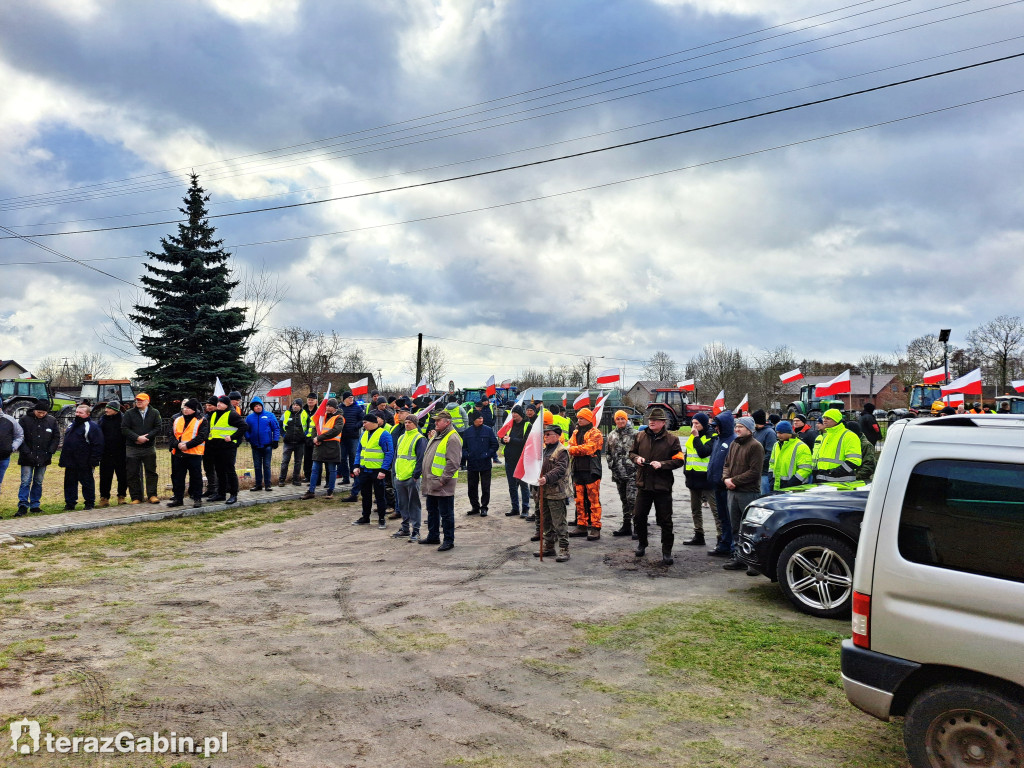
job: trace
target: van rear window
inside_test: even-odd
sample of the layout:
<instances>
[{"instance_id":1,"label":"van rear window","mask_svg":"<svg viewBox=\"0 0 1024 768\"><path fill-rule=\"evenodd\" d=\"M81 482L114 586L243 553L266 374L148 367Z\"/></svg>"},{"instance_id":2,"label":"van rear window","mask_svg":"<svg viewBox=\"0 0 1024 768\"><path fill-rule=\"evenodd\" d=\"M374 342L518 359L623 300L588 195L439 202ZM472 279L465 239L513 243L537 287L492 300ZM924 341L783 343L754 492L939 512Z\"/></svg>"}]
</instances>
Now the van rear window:
<instances>
[{"instance_id":1,"label":"van rear window","mask_svg":"<svg viewBox=\"0 0 1024 768\"><path fill-rule=\"evenodd\" d=\"M1024 582L1024 465L954 460L930 460L916 466L909 481L902 510L898 543L900 554L910 562Z\"/></svg>"}]
</instances>

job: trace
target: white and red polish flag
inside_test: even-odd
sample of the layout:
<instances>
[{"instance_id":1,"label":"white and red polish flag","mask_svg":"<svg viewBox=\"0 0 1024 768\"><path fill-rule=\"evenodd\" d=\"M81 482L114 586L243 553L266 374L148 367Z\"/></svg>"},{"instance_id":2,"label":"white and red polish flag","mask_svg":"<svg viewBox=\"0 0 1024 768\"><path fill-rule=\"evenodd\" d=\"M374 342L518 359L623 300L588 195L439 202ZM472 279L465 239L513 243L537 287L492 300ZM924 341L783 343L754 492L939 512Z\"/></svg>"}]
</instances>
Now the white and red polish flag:
<instances>
[{"instance_id":1,"label":"white and red polish flag","mask_svg":"<svg viewBox=\"0 0 1024 768\"><path fill-rule=\"evenodd\" d=\"M695 391L695 379L690 379L686 380L677 382L677 388L682 391Z\"/></svg>"},{"instance_id":2,"label":"white and red polish flag","mask_svg":"<svg viewBox=\"0 0 1024 768\"><path fill-rule=\"evenodd\" d=\"M1019 393L1024 392L1024 380L1012 380L1011 385L1015 391Z\"/></svg>"},{"instance_id":3,"label":"white and red polish flag","mask_svg":"<svg viewBox=\"0 0 1024 768\"><path fill-rule=\"evenodd\" d=\"M748 394L745 394L740 402L734 410L733 413L737 415L742 415L742 412L749 409L749 399Z\"/></svg>"},{"instance_id":4,"label":"white and red polish flag","mask_svg":"<svg viewBox=\"0 0 1024 768\"><path fill-rule=\"evenodd\" d=\"M946 379L945 367L942 367L925 372L923 376L923 384L934 384L942 382Z\"/></svg>"},{"instance_id":5,"label":"white and red polish flag","mask_svg":"<svg viewBox=\"0 0 1024 768\"><path fill-rule=\"evenodd\" d=\"M578 410L582 408L590 406L590 398L589 391L583 391L574 401L572 406L574 410Z\"/></svg>"},{"instance_id":6,"label":"white and red polish flag","mask_svg":"<svg viewBox=\"0 0 1024 768\"><path fill-rule=\"evenodd\" d=\"M816 385L815 390L815 397L819 397L834 395L851 392L851 386L850 369L846 370L828 382Z\"/></svg>"},{"instance_id":7,"label":"white and red polish flag","mask_svg":"<svg viewBox=\"0 0 1024 768\"><path fill-rule=\"evenodd\" d=\"M512 386L512 380L506 379L501 382L500 388L505 389L510 389Z\"/></svg>"},{"instance_id":8,"label":"white and red polish flag","mask_svg":"<svg viewBox=\"0 0 1024 768\"><path fill-rule=\"evenodd\" d=\"M504 421L500 428L498 429L496 434L499 439L508 434L514 424L512 417L512 408L509 408ZM524 395L521 395L517 400L513 406L513 408L519 406L524 399Z\"/></svg>"},{"instance_id":9,"label":"white and red polish flag","mask_svg":"<svg viewBox=\"0 0 1024 768\"><path fill-rule=\"evenodd\" d=\"M613 384L620 380L620 373L618 369L608 369L597 374L596 382L598 386Z\"/></svg>"},{"instance_id":10,"label":"white and red polish flag","mask_svg":"<svg viewBox=\"0 0 1024 768\"><path fill-rule=\"evenodd\" d=\"M495 382L495 378L492 374L486 382L486 387L485 392L486 396L491 397L495 395L497 388Z\"/></svg>"},{"instance_id":11,"label":"white and red polish flag","mask_svg":"<svg viewBox=\"0 0 1024 768\"><path fill-rule=\"evenodd\" d=\"M324 396L317 409L312 416L313 421L317 428L318 433L319 432L323 431L323 424L326 414L327 403L331 395L331 385L329 383Z\"/></svg>"},{"instance_id":12,"label":"white and red polish flag","mask_svg":"<svg viewBox=\"0 0 1024 768\"><path fill-rule=\"evenodd\" d=\"M364 378L354 383L349 383L349 388L353 395L358 397L358 396L367 394L368 390L368 378Z\"/></svg>"},{"instance_id":13,"label":"white and red polish flag","mask_svg":"<svg viewBox=\"0 0 1024 768\"><path fill-rule=\"evenodd\" d=\"M713 416L716 416L725 410L725 394L723 389L715 399L713 404L712 411Z\"/></svg>"},{"instance_id":14,"label":"white and red polish flag","mask_svg":"<svg viewBox=\"0 0 1024 768\"><path fill-rule=\"evenodd\" d=\"M940 388L942 395L959 393L977 395L982 395L982 383L981 370L980 367Z\"/></svg>"},{"instance_id":15,"label":"white and red polish flag","mask_svg":"<svg viewBox=\"0 0 1024 768\"><path fill-rule=\"evenodd\" d=\"M606 401L610 395L610 393L599 398L594 410L594 417L593 424L596 428L600 426L604 408Z\"/></svg>"},{"instance_id":16,"label":"white and red polish flag","mask_svg":"<svg viewBox=\"0 0 1024 768\"><path fill-rule=\"evenodd\" d=\"M805 378L799 368L779 375L781 383L789 383Z\"/></svg>"},{"instance_id":17,"label":"white and red polish flag","mask_svg":"<svg viewBox=\"0 0 1024 768\"><path fill-rule=\"evenodd\" d=\"M566 407L567 403L567 392L563 391L562 395L561 396L561 404L563 409Z\"/></svg>"},{"instance_id":18,"label":"white and red polish flag","mask_svg":"<svg viewBox=\"0 0 1024 768\"><path fill-rule=\"evenodd\" d=\"M276 383L267 393L267 397L273 397L290 396L292 392L292 380L289 378Z\"/></svg>"},{"instance_id":19,"label":"white and red polish flag","mask_svg":"<svg viewBox=\"0 0 1024 768\"><path fill-rule=\"evenodd\" d=\"M420 381L420 382L413 391L412 396L417 397L423 396L429 394L429 386L428 386L425 378Z\"/></svg>"},{"instance_id":20,"label":"white and red polish flag","mask_svg":"<svg viewBox=\"0 0 1024 768\"><path fill-rule=\"evenodd\" d=\"M965 398L964 394L960 393L958 394L953 394L942 397L942 401L951 406L961 405L965 403Z\"/></svg>"},{"instance_id":21,"label":"white and red polish flag","mask_svg":"<svg viewBox=\"0 0 1024 768\"><path fill-rule=\"evenodd\" d=\"M412 415L418 420L433 410L437 403L446 397L446 395L442 394L427 406L414 414Z\"/></svg>"},{"instance_id":22,"label":"white and red polish flag","mask_svg":"<svg viewBox=\"0 0 1024 768\"><path fill-rule=\"evenodd\" d=\"M518 464L514 472L514 477L530 485L539 485L543 461L544 444L543 439L543 428L537 429L531 428L527 435L524 447ZM544 410L541 406L537 416L537 423L543 425Z\"/></svg>"}]
</instances>

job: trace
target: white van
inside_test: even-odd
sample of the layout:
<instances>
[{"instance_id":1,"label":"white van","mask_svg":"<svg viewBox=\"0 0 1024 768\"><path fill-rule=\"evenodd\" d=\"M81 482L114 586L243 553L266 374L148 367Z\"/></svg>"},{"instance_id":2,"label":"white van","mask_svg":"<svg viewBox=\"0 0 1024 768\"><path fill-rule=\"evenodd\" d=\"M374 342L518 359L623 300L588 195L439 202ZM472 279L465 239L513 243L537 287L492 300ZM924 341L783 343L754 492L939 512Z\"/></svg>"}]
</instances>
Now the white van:
<instances>
[{"instance_id":1,"label":"white van","mask_svg":"<svg viewBox=\"0 0 1024 768\"><path fill-rule=\"evenodd\" d=\"M842 645L842 675L847 698L856 706L882 720L904 715L904 742L914 768L948 768L972 766L1024 768L1024 416L968 415L895 423L890 427L863 518L854 577L853 637Z\"/></svg>"}]
</instances>

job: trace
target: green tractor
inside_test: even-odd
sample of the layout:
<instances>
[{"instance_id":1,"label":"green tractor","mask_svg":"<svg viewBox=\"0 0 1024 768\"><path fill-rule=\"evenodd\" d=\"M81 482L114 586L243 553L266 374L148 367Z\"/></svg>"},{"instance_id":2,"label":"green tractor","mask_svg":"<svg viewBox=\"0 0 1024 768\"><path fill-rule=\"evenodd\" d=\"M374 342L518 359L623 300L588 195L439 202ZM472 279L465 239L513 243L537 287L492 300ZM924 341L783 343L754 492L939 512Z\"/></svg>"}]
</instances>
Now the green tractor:
<instances>
[{"instance_id":1,"label":"green tractor","mask_svg":"<svg viewBox=\"0 0 1024 768\"><path fill-rule=\"evenodd\" d=\"M810 420L817 420L825 411L834 408L845 412L847 405L840 399L826 398L818 398L814 397L815 385L807 384L801 387L799 400L791 402L788 406L787 418L792 419L795 415L800 414Z\"/></svg>"},{"instance_id":2,"label":"green tractor","mask_svg":"<svg viewBox=\"0 0 1024 768\"><path fill-rule=\"evenodd\" d=\"M69 414L72 418L77 401L69 395L60 392L52 393L46 380L31 378L0 380L0 396L3 400L5 413L17 419L31 411L37 399L45 399L51 403L50 411L63 425L62 418Z\"/></svg>"}]
</instances>

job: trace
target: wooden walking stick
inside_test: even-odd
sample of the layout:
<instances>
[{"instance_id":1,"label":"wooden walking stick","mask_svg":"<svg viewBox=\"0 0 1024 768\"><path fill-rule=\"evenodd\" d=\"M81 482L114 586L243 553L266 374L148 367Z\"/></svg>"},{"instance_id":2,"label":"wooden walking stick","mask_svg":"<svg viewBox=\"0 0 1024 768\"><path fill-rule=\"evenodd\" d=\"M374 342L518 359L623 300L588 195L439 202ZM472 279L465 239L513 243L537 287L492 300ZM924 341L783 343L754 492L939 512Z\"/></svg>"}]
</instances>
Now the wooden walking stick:
<instances>
[{"instance_id":1,"label":"wooden walking stick","mask_svg":"<svg viewBox=\"0 0 1024 768\"><path fill-rule=\"evenodd\" d=\"M540 538L540 551L539 558L542 563L543 561L544 549L544 516L543 512L544 508L544 485L540 485L538 509Z\"/></svg>"}]
</instances>

